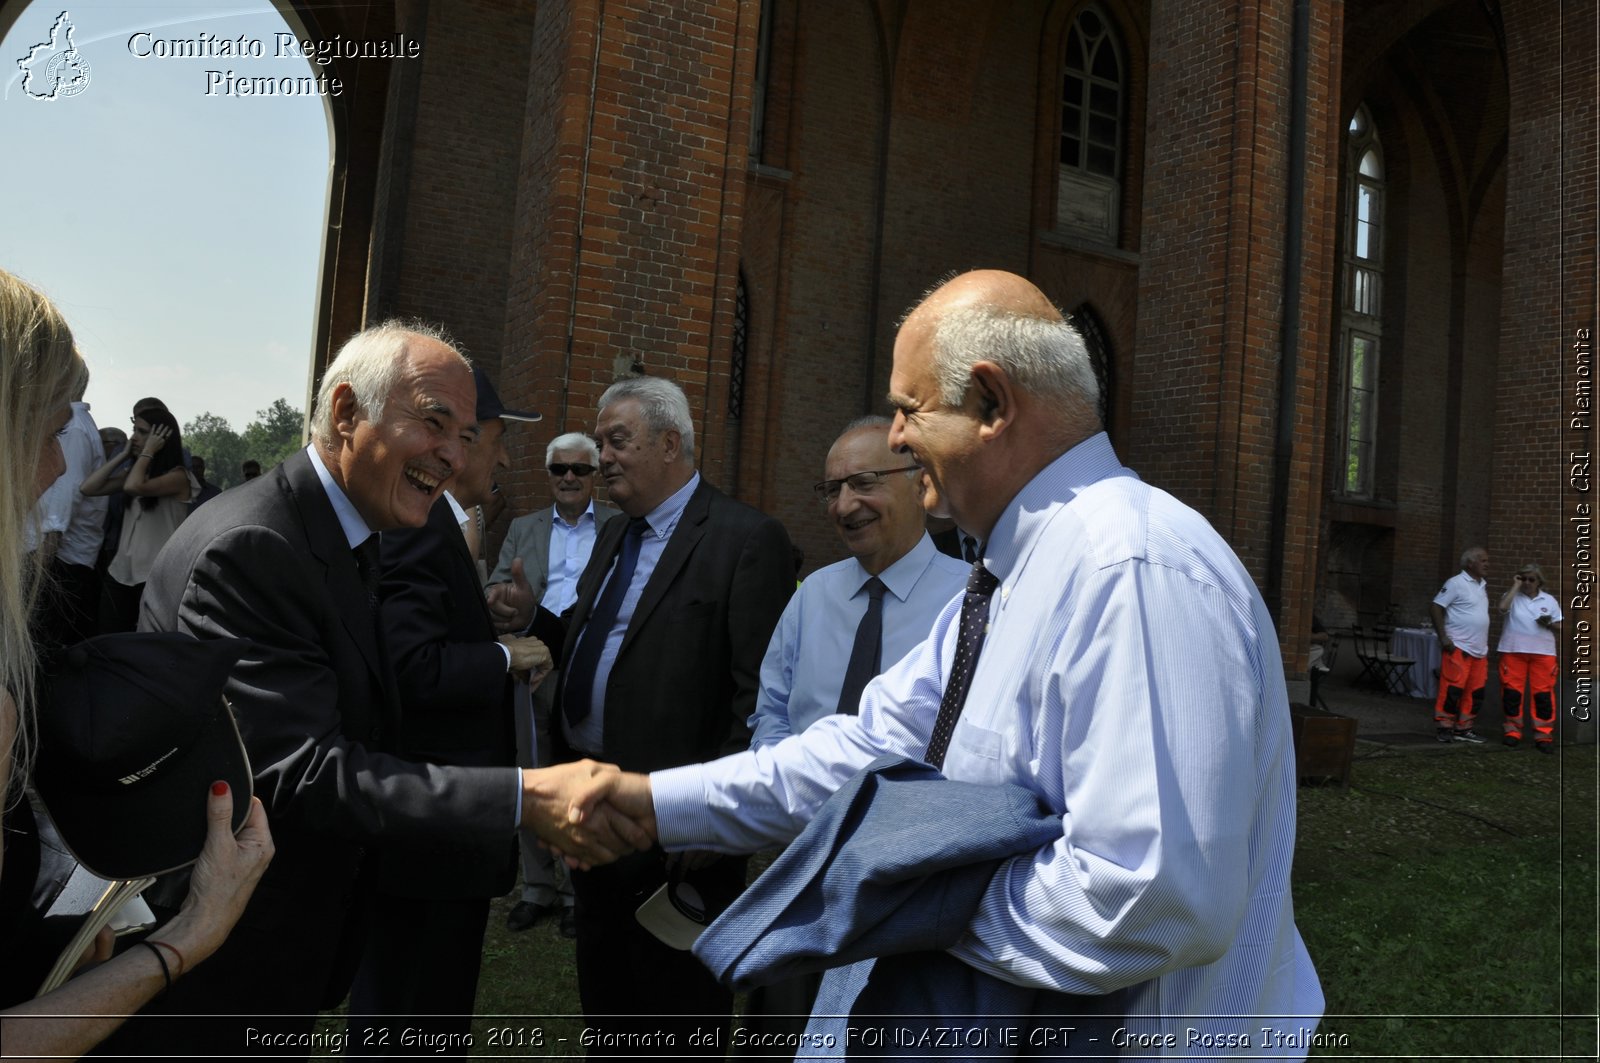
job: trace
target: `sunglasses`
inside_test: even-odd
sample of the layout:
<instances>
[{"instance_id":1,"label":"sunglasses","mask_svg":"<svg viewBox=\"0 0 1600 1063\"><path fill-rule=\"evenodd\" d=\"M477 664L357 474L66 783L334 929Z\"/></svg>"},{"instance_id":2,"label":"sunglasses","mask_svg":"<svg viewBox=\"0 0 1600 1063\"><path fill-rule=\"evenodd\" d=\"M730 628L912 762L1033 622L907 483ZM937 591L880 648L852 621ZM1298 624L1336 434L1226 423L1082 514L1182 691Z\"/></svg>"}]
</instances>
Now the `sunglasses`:
<instances>
[{"instance_id":1,"label":"sunglasses","mask_svg":"<svg viewBox=\"0 0 1600 1063\"><path fill-rule=\"evenodd\" d=\"M597 470L595 465L584 463L552 463L548 465L548 470L551 475L558 478L565 477L569 471L577 477L585 477L593 474Z\"/></svg>"}]
</instances>

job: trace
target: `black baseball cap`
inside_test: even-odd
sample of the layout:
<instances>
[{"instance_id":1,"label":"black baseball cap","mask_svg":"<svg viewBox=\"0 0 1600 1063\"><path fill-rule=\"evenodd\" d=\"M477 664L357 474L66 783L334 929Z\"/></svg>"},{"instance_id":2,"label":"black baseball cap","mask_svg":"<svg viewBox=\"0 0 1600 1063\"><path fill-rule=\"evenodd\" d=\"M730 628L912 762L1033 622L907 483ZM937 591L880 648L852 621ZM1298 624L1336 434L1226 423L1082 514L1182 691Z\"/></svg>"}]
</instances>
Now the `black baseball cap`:
<instances>
[{"instance_id":1,"label":"black baseball cap","mask_svg":"<svg viewBox=\"0 0 1600 1063\"><path fill-rule=\"evenodd\" d=\"M479 422L496 418L528 422L536 422L543 419L540 413L511 410L505 408L497 392L488 376L481 367L475 365L472 370L475 378L476 388L476 417Z\"/></svg>"},{"instance_id":2,"label":"black baseball cap","mask_svg":"<svg viewBox=\"0 0 1600 1063\"><path fill-rule=\"evenodd\" d=\"M233 796L233 831L238 832L249 813L253 774L236 724L223 695L224 684L248 644L236 639L200 640L181 632L117 633L87 640L62 652L43 685L38 706L39 748L32 781L67 846L82 865L104 879L127 879L158 875L194 863L206 837L205 798L214 781L227 781Z\"/></svg>"}]
</instances>

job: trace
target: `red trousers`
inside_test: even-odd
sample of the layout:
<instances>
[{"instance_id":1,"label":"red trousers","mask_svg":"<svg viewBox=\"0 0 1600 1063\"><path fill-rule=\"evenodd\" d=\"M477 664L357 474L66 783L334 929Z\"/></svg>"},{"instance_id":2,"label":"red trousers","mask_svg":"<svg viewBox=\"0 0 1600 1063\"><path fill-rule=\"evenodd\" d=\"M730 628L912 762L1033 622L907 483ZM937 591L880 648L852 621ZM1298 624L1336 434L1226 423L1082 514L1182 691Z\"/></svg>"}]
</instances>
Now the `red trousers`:
<instances>
[{"instance_id":1,"label":"red trousers","mask_svg":"<svg viewBox=\"0 0 1600 1063\"><path fill-rule=\"evenodd\" d=\"M1470 730L1483 698L1483 690L1487 675L1487 658L1473 657L1456 648L1442 654L1439 685L1435 708L1435 719L1437 728L1458 731Z\"/></svg>"},{"instance_id":2,"label":"red trousers","mask_svg":"<svg viewBox=\"0 0 1600 1063\"><path fill-rule=\"evenodd\" d=\"M1504 735L1520 739L1523 735L1524 686L1528 687L1528 696L1536 742L1543 743L1552 742L1556 709L1554 693L1558 658L1550 655L1522 653L1500 653L1498 667L1504 716Z\"/></svg>"}]
</instances>

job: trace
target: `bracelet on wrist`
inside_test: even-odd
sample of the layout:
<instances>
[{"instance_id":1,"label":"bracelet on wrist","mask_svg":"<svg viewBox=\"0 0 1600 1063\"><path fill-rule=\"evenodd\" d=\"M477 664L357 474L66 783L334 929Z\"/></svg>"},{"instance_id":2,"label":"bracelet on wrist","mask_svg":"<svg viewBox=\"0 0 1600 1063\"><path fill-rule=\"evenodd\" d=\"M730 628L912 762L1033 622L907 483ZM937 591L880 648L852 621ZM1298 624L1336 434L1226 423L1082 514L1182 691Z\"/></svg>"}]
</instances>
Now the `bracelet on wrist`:
<instances>
[{"instance_id":1,"label":"bracelet on wrist","mask_svg":"<svg viewBox=\"0 0 1600 1063\"><path fill-rule=\"evenodd\" d=\"M164 983L161 993L163 995L171 989L173 982L173 978L165 958L154 942L146 940L137 943L149 949L152 955L156 958L162 972Z\"/></svg>"},{"instance_id":2,"label":"bracelet on wrist","mask_svg":"<svg viewBox=\"0 0 1600 1063\"><path fill-rule=\"evenodd\" d=\"M176 970L171 976L174 981L183 974L187 966L185 959L177 947L165 941L150 939L146 938L142 943L156 949L166 949L171 953L176 963Z\"/></svg>"}]
</instances>

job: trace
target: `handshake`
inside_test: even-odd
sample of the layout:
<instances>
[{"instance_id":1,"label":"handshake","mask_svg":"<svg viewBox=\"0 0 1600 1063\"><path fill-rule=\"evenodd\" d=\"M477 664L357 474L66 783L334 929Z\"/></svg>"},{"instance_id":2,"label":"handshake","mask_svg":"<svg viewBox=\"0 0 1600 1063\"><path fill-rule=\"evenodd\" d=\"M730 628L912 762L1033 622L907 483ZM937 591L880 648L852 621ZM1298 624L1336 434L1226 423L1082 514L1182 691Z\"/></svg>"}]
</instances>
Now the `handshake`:
<instances>
[{"instance_id":1,"label":"handshake","mask_svg":"<svg viewBox=\"0 0 1600 1063\"><path fill-rule=\"evenodd\" d=\"M585 870L611 862L630 853L651 848L658 839L649 776L623 772L614 765L585 760L545 768L522 770L522 827L534 830L545 847L564 858L569 866Z\"/></svg>"}]
</instances>

